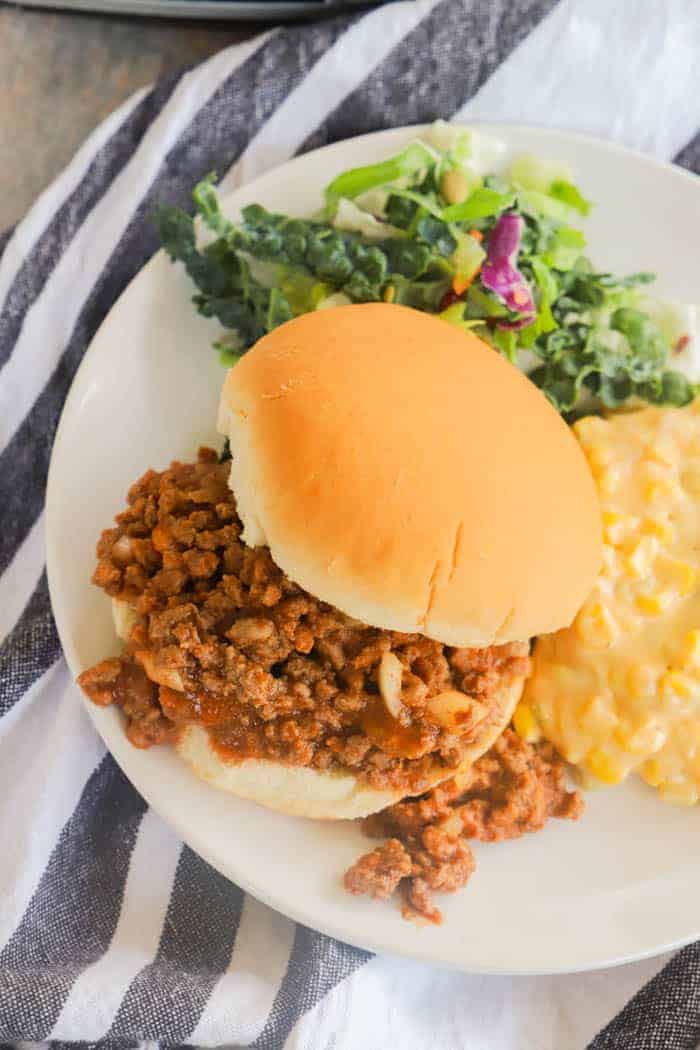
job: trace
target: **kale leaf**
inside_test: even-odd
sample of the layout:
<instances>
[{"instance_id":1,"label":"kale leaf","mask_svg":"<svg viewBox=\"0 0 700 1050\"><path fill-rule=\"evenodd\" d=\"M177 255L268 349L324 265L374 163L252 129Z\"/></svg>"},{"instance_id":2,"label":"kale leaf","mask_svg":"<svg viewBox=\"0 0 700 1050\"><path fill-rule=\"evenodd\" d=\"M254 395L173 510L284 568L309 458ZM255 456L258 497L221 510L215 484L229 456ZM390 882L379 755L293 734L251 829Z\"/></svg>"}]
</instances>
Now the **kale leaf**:
<instances>
[{"instance_id":1,"label":"kale leaf","mask_svg":"<svg viewBox=\"0 0 700 1050\"><path fill-rule=\"evenodd\" d=\"M239 253L230 250L225 238L220 238L200 250L196 244L196 237L193 218L179 208L160 207L156 213L155 219L161 242L172 260L182 262L198 290L192 299L199 313L208 318L216 318L224 328L236 331L237 343L217 345L225 355L237 356L251 346L268 331L290 319L294 314L280 289L267 287L253 277L248 263Z\"/></svg>"}]
</instances>

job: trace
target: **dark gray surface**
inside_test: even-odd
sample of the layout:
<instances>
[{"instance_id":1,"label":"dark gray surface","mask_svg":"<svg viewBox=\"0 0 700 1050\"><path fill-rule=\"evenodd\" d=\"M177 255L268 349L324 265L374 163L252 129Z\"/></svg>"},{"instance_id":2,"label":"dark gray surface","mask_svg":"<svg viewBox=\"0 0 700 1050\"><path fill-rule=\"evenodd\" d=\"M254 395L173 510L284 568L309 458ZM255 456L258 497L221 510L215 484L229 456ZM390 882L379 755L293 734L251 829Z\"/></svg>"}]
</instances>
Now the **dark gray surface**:
<instances>
[{"instance_id":1,"label":"dark gray surface","mask_svg":"<svg viewBox=\"0 0 700 1050\"><path fill-rule=\"evenodd\" d=\"M24 7L109 13L170 18L187 18L201 21L205 19L248 22L257 19L272 19L293 20L299 17L314 17L325 7L339 9L344 4L362 4L367 0L14 0L18 5Z\"/></svg>"},{"instance_id":2,"label":"dark gray surface","mask_svg":"<svg viewBox=\"0 0 700 1050\"><path fill-rule=\"evenodd\" d=\"M2 4L0 8L0 157L0 231L19 219L46 185L58 174L93 128L131 93L172 70L195 63L233 43L248 39L265 28L259 24L197 24L160 20L22 9Z\"/></svg>"}]
</instances>

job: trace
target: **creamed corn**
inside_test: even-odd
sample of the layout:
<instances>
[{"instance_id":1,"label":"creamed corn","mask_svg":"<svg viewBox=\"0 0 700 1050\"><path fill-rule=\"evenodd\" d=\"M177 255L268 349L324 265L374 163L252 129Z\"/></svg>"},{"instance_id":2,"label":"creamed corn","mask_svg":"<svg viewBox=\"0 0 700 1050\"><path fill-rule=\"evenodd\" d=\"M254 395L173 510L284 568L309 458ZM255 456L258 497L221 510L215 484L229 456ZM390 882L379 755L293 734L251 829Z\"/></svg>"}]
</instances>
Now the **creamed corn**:
<instances>
[{"instance_id":1,"label":"creamed corn","mask_svg":"<svg viewBox=\"0 0 700 1050\"><path fill-rule=\"evenodd\" d=\"M689 806L700 799L700 400L683 409L648 408L607 418L587 417L573 426L594 475L601 503L605 544L602 570L594 588L571 627L539 639L535 647L533 672L514 720L516 730L529 741L543 734L581 771L584 779L615 785L635 770L668 801Z\"/></svg>"}]
</instances>

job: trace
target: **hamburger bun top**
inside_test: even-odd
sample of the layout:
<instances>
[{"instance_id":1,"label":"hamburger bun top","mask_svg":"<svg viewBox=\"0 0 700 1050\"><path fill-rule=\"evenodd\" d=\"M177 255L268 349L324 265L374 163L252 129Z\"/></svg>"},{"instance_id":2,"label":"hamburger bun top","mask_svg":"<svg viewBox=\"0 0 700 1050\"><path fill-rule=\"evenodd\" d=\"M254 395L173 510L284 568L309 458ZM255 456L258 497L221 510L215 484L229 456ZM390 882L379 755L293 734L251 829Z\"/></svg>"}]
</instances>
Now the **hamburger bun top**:
<instances>
[{"instance_id":1,"label":"hamburger bun top","mask_svg":"<svg viewBox=\"0 0 700 1050\"><path fill-rule=\"evenodd\" d=\"M560 416L530 380L481 340L429 315L396 305L365 303L306 314L269 333L228 372L221 398L218 428L230 438L233 455L230 479L249 546L268 545L275 562L300 586L349 615L376 627L423 634L448 645L477 647L524 639L569 625L589 592L599 568L602 548L600 513L593 481L579 445Z\"/></svg>"}]
</instances>

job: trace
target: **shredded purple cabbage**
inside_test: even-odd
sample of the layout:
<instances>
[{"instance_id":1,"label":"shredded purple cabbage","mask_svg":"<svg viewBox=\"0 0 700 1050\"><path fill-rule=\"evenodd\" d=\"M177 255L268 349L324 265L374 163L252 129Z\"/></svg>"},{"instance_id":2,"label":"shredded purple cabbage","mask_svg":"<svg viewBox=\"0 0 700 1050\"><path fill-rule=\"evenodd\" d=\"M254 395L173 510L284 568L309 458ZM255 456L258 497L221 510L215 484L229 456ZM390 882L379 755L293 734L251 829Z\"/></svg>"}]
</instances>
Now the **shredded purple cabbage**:
<instances>
[{"instance_id":1,"label":"shredded purple cabbage","mask_svg":"<svg viewBox=\"0 0 700 1050\"><path fill-rule=\"evenodd\" d=\"M487 258L482 268L480 276L483 286L497 295L511 311L522 315L519 319L511 321L498 321L497 327L505 329L520 329L530 324L535 319L536 309L531 290L524 277L515 264L521 242L524 225L524 221L521 216L511 213L505 213L498 220L490 236L487 249Z\"/></svg>"}]
</instances>

